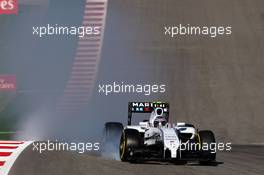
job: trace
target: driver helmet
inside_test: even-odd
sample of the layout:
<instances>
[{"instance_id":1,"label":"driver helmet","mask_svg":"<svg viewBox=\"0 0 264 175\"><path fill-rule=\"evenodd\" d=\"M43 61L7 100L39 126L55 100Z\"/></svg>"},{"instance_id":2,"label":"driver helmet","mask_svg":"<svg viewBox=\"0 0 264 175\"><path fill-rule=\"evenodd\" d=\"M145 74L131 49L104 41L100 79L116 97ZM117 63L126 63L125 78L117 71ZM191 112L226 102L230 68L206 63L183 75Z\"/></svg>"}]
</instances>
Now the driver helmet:
<instances>
[{"instance_id":1,"label":"driver helmet","mask_svg":"<svg viewBox=\"0 0 264 175\"><path fill-rule=\"evenodd\" d=\"M167 120L164 115L163 110L162 108L157 108L152 112L149 122L150 120L150 125L153 127L159 127L166 126L167 122L168 124Z\"/></svg>"}]
</instances>

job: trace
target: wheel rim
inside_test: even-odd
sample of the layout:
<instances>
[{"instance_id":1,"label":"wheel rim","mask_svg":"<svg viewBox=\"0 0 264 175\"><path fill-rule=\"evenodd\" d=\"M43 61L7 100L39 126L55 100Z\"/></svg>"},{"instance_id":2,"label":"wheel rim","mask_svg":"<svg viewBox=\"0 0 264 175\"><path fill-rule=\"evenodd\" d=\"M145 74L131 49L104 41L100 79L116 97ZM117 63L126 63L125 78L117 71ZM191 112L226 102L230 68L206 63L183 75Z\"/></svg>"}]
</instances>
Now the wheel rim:
<instances>
[{"instance_id":1,"label":"wheel rim","mask_svg":"<svg viewBox=\"0 0 264 175\"><path fill-rule=\"evenodd\" d=\"M120 157L122 161L124 159L126 144L125 140L125 136L123 133L120 146Z\"/></svg>"}]
</instances>

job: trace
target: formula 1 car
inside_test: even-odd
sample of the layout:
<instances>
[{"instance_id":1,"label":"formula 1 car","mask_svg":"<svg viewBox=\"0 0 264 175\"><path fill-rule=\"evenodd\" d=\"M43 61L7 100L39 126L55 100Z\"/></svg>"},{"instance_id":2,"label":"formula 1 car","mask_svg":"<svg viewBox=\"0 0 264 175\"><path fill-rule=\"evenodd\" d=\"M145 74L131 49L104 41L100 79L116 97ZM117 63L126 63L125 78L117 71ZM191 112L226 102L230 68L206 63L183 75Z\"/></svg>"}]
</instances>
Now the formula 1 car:
<instances>
[{"instance_id":1,"label":"formula 1 car","mask_svg":"<svg viewBox=\"0 0 264 175\"><path fill-rule=\"evenodd\" d=\"M122 123L114 122L109 122L105 123L104 134L106 145L112 144L112 148L120 149L118 150L121 161L128 161L130 162L150 160L167 161L183 162L187 163L189 161L197 161L202 164L209 164L215 162L216 157L215 146L215 138L213 132L208 130L203 130L199 131L191 124L187 124L182 122L174 124L169 123L169 104L160 102L129 102L128 109L128 124L124 128ZM132 114L148 114L148 118L140 121L138 125L132 125ZM135 118L139 120L139 117Z\"/></svg>"}]
</instances>

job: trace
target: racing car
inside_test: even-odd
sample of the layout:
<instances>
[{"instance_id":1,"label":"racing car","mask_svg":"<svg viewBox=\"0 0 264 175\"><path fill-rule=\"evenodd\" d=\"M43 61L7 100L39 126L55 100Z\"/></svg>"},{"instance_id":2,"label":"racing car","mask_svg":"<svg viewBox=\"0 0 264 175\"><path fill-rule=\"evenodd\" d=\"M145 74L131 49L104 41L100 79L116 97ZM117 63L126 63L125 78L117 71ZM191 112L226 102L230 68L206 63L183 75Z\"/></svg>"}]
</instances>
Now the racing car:
<instances>
[{"instance_id":1,"label":"racing car","mask_svg":"<svg viewBox=\"0 0 264 175\"><path fill-rule=\"evenodd\" d=\"M209 130L199 130L194 127L194 125L182 122L174 123L170 123L169 116L169 104L162 102L128 102L128 121L127 126L124 127L122 123L116 122L109 122L105 123L104 132L104 139L107 146L112 145L112 148L118 149L120 160L132 162L149 160L166 161L174 161L186 163L190 161L196 161L202 164L209 164L215 162L216 158L214 133ZM139 116L139 114L144 114L143 120ZM137 114L137 116L132 120L132 115L134 115Z\"/></svg>"}]
</instances>

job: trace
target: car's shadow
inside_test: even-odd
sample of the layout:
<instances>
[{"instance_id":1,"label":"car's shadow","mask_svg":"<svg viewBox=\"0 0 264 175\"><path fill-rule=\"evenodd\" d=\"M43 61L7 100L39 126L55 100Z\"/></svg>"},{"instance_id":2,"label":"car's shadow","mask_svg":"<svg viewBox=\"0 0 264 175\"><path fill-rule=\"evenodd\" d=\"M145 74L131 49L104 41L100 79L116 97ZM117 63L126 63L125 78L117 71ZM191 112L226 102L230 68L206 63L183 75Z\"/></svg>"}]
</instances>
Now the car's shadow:
<instances>
[{"instance_id":1,"label":"car's shadow","mask_svg":"<svg viewBox=\"0 0 264 175\"><path fill-rule=\"evenodd\" d=\"M208 163L197 163L199 162L193 163L188 163L185 165L192 166L217 166L223 164L224 164L224 162L216 161Z\"/></svg>"},{"instance_id":2,"label":"car's shadow","mask_svg":"<svg viewBox=\"0 0 264 175\"><path fill-rule=\"evenodd\" d=\"M134 161L129 163L136 164L144 164L149 165L147 164L152 165L174 165L191 166L217 166L225 163L223 162L217 161L206 163L193 162L189 162L187 163L184 161L167 162L166 161L162 162L154 161Z\"/></svg>"}]
</instances>

